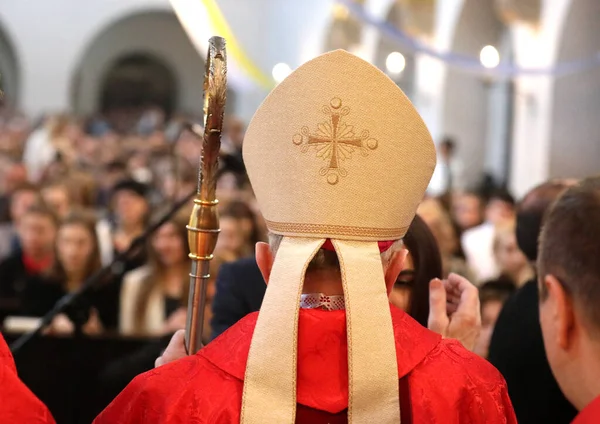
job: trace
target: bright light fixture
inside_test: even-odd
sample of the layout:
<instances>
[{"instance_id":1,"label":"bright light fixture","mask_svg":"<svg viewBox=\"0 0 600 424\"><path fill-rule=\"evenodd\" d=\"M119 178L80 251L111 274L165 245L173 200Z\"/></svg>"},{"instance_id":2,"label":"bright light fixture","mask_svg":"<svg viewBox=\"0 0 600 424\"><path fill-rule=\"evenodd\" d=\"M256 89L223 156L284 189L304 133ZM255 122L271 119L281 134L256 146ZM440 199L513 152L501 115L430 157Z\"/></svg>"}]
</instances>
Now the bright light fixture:
<instances>
[{"instance_id":1,"label":"bright light fixture","mask_svg":"<svg viewBox=\"0 0 600 424\"><path fill-rule=\"evenodd\" d=\"M388 72L392 74L400 74L404 70L406 65L406 61L404 55L399 52L391 52L386 59L386 67Z\"/></svg>"},{"instance_id":2,"label":"bright light fixture","mask_svg":"<svg viewBox=\"0 0 600 424\"><path fill-rule=\"evenodd\" d=\"M292 71L292 70L288 64L284 63L279 63L274 66L272 71L272 75L276 82L279 83L285 79Z\"/></svg>"},{"instance_id":3,"label":"bright light fixture","mask_svg":"<svg viewBox=\"0 0 600 424\"><path fill-rule=\"evenodd\" d=\"M498 50L494 46L488 45L483 47L480 53L480 61L483 66L490 69L497 67L500 62L500 58Z\"/></svg>"}]
</instances>

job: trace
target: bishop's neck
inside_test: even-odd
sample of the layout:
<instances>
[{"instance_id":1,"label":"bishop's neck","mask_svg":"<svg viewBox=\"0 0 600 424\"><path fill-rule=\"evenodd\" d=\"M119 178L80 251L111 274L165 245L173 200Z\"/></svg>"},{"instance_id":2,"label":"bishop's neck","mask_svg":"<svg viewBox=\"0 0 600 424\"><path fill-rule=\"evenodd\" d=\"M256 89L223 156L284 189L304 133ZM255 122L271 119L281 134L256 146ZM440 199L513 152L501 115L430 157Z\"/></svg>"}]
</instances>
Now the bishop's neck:
<instances>
[{"instance_id":1,"label":"bishop's neck","mask_svg":"<svg viewBox=\"0 0 600 424\"><path fill-rule=\"evenodd\" d=\"M302 294L321 293L328 296L343 295L343 289L341 277L339 270L316 270L306 274Z\"/></svg>"}]
</instances>

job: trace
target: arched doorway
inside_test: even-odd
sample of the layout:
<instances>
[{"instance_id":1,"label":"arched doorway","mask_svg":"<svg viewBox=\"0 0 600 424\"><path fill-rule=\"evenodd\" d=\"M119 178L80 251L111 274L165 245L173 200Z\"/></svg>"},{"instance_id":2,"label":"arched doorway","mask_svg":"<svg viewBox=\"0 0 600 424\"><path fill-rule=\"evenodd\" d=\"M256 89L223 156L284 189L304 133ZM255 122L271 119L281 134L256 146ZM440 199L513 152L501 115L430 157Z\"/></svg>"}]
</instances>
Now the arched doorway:
<instances>
[{"instance_id":1,"label":"arched doorway","mask_svg":"<svg viewBox=\"0 0 600 424\"><path fill-rule=\"evenodd\" d=\"M550 135L550 154L549 177L583 177L600 172L600 66L579 73L557 78L554 84L552 119L552 129ZM584 60L598 54L600 50L600 28L598 24L600 17L600 3L596 0L573 0L564 25L556 62Z\"/></svg>"},{"instance_id":2,"label":"arched doorway","mask_svg":"<svg viewBox=\"0 0 600 424\"><path fill-rule=\"evenodd\" d=\"M479 182L485 173L490 174L499 183L506 183L509 159L508 144L509 139L512 98L509 81L497 81L450 67L449 65L445 85L443 123L443 133L454 138L457 144L457 154L463 163L465 172L465 182L468 188ZM478 60L482 48L488 44L497 48L503 62L510 61L512 48L510 33L497 16L493 0L465 0L462 9L453 38L451 51Z\"/></svg>"},{"instance_id":3,"label":"arched doorway","mask_svg":"<svg viewBox=\"0 0 600 424\"><path fill-rule=\"evenodd\" d=\"M105 75L101 86L100 109L105 114L116 109L128 109L143 108L153 106L161 108L169 116L177 106L177 94L178 90L176 78L171 69L161 60L151 55L140 53L135 53L119 58Z\"/></svg>"},{"instance_id":4,"label":"arched doorway","mask_svg":"<svg viewBox=\"0 0 600 424\"><path fill-rule=\"evenodd\" d=\"M72 94L72 103L74 111L83 115L89 115L104 109L118 105L135 105L146 102L159 104L169 112L177 111L198 115L202 115L203 101L203 78L205 70L204 61L188 38L174 13L161 11L147 11L123 17L113 22L97 34L89 44L81 58L79 67L73 77Z\"/></svg>"},{"instance_id":5,"label":"arched doorway","mask_svg":"<svg viewBox=\"0 0 600 424\"><path fill-rule=\"evenodd\" d=\"M394 80L407 96L414 102L415 86L415 74L416 70L414 54L410 51L382 36L376 50L375 65L388 74L389 77ZM387 22L398 28L403 29L404 18L403 13L403 8L402 4L398 2L394 2L388 13ZM386 64L389 55L396 52L400 53L404 59L404 66L402 70L398 72L388 72Z\"/></svg>"},{"instance_id":6,"label":"arched doorway","mask_svg":"<svg viewBox=\"0 0 600 424\"><path fill-rule=\"evenodd\" d=\"M2 103L12 106L16 106L18 104L19 86L19 68L17 56L12 43L7 33L3 30L1 22L0 24L0 93L2 93Z\"/></svg>"}]
</instances>

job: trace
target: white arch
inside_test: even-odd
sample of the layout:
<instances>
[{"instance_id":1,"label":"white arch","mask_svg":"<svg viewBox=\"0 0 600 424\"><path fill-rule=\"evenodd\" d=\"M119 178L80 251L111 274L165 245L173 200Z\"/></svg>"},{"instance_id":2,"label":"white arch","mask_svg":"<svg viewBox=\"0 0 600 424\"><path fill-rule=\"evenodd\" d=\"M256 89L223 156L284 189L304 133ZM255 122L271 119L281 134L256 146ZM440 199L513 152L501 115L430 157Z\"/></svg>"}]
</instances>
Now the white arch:
<instances>
[{"instance_id":1,"label":"white arch","mask_svg":"<svg viewBox=\"0 0 600 424\"><path fill-rule=\"evenodd\" d=\"M77 112L88 114L97 110L102 79L107 71L117 59L132 53L146 53L158 58L162 61L173 71L178 82L178 109L201 113L202 109L202 83L205 64L187 37L175 15L171 12L157 10L132 13L120 18L98 32L83 50L73 77L77 82L73 100L73 105Z\"/></svg>"},{"instance_id":2,"label":"white arch","mask_svg":"<svg viewBox=\"0 0 600 424\"><path fill-rule=\"evenodd\" d=\"M600 120L598 116L600 112L600 66L590 70L556 79L554 85L550 138L549 177L575 177L580 178L600 172ZM572 2L566 15L556 56L556 62L580 60L597 55L600 44L600 29L597 24L600 19L600 3L596 0L578 0Z\"/></svg>"},{"instance_id":3,"label":"white arch","mask_svg":"<svg viewBox=\"0 0 600 424\"><path fill-rule=\"evenodd\" d=\"M70 104L70 89L72 77L87 44L97 31L127 14L150 9L171 10L167 0L130 0L126 1L74 2L70 0L55 0L51 2L36 2L35 8L28 2L6 2L0 9L0 17L10 25L11 33L15 42L15 48L19 53L21 68L20 104L23 110L33 116L43 113L68 109ZM60 16L64 19L48 19L52 16Z\"/></svg>"},{"instance_id":4,"label":"white arch","mask_svg":"<svg viewBox=\"0 0 600 424\"><path fill-rule=\"evenodd\" d=\"M551 76L540 76L538 77L518 77L515 82L512 168L510 186L512 192L520 197L533 187L547 180L550 175L550 145L552 122L552 105L555 100L553 93L554 81ZM535 30L523 25L514 26L515 44L515 64L521 67L550 68L556 64L560 42L568 11L575 0L544 0L539 29Z\"/></svg>"},{"instance_id":5,"label":"white arch","mask_svg":"<svg viewBox=\"0 0 600 424\"><path fill-rule=\"evenodd\" d=\"M494 82L485 80L478 76L449 68L446 71L443 107L442 133L456 138L458 146L458 155L465 165L465 179L468 185L474 184L486 169L486 152L494 146L486 144L497 143L493 138L490 116L490 96ZM459 17L456 22L451 44L448 49L456 53L467 55L477 59L481 48L487 45L500 46L505 28L496 15L492 0L466 0L462 3ZM495 119L503 117L494 115Z\"/></svg>"}]
</instances>

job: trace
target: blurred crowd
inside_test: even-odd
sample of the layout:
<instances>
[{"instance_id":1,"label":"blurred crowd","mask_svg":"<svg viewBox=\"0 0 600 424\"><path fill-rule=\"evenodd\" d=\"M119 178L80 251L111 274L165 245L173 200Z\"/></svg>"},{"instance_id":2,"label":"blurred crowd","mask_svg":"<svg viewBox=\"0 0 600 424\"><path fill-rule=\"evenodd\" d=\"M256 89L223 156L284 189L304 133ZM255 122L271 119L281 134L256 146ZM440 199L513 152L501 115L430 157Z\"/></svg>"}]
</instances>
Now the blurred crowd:
<instances>
[{"instance_id":1,"label":"blurred crowd","mask_svg":"<svg viewBox=\"0 0 600 424\"><path fill-rule=\"evenodd\" d=\"M46 332L63 334L81 331L90 335L108 331L129 335L160 336L170 334L185 324L189 267L186 226L191 207L184 207L169 221L148 237L142 247L128 251L133 241L143 234L149 223L160 219L171 206L195 191L201 143L187 124L202 121L194 116L174 116L167 120L160 108L150 107L145 109L121 110L83 120L61 114L45 116L36 123L8 108L0 111L0 276L0 319L11 317L39 317L47 312L62 295L76 291L84 281L104 266L113 265L111 273L75 305L57 317ZM412 292L425 291L431 278L444 278L451 272L462 275L481 287L484 334L477 352L486 356L486 335L493 326L502 304L511 292L533 277L533 268L517 245L515 234L515 201L506 190L482 186L479 190L455 189L438 174L446 188L428 196L419 207L417 219L405 241L411 251L412 267L400 276L391 301L406 309L418 303ZM205 326L210 335L211 302L220 265L253 255L255 243L266 239L266 229L247 179L241 153L245 124L236 117L227 115L224 126L217 193L220 204L220 234L212 266ZM442 142L442 162L451 160L448 151L456 148L452 140ZM7 320L4 327L23 325L23 321ZM118 254L128 252L125 260L113 263ZM427 263L437 256L441 258L439 265Z\"/></svg>"},{"instance_id":2,"label":"blurred crowd","mask_svg":"<svg viewBox=\"0 0 600 424\"><path fill-rule=\"evenodd\" d=\"M61 114L45 116L37 123L9 109L0 110L0 273L0 320L10 317L39 317L45 314L62 295L76 291L84 281L104 266L113 265L112 272L74 306L57 317L46 332L58 333L118 331L122 334L157 336L170 333L184 326L187 301L189 267L186 226L191 210L191 200L173 218L144 240L143 247L129 248L143 234L148 225L164 216L172 206L195 191L201 144L197 135L189 130L187 124L199 120L190 116L177 116L167 120L159 108L148 108L140 110L125 110L84 120ZM220 264L253 254L255 242L265 238L265 229L244 171L240 151L245 125L235 117L227 117L224 130L217 193L220 201L221 233L212 263L215 277ZM7 320L4 326L10 330L10 324L23 326L25 321ZM213 280L209 288L209 304L215 289ZM123 260L113 263L121 252L127 252Z\"/></svg>"},{"instance_id":3,"label":"blurred crowd","mask_svg":"<svg viewBox=\"0 0 600 424\"><path fill-rule=\"evenodd\" d=\"M121 337L142 337L157 341L133 356L115 360L98 380L114 396L136 375L150 368L171 335L186 324L190 266L186 227L192 207L191 199L154 233L144 234L150 224L162 218L175 204L195 193L201 144L189 123L202 124L199 117L178 115L167 118L158 107L139 109L118 111L83 119L64 114L48 115L36 122L10 109L0 109L0 321L7 332L26 332L66 294L78 292L84 282L104 267L111 267L96 284L56 316L44 332L51 335L117 335ZM517 245L515 199L504 189L483 184L469 191L461 185L453 153L457 148L452 140L444 140L433 187L418 209L418 213L404 240L409 253L407 268L401 273L389 299L427 327L430 280L456 273L466 277L480 288L482 331L474 351L486 358L493 329L503 304L510 294L534 276L533 266ZM241 153L245 124L234 116L225 116L217 187L221 231L211 265L203 334L207 343L249 312L259 309L265 285L252 258L257 241L267 241L266 227L249 184ZM238 272L223 265L247 261ZM249 294L235 298L236 284Z\"/></svg>"},{"instance_id":4,"label":"blurred crowd","mask_svg":"<svg viewBox=\"0 0 600 424\"><path fill-rule=\"evenodd\" d=\"M196 128L203 122L200 117L177 115L169 118L157 107L115 111L85 119L62 114L48 115L36 122L9 108L0 109L0 327L6 332L28 331L66 294L75 293L105 266L109 270L42 330L49 335L105 335L149 339L147 348L114 361L97 377L109 401L136 375L151 368L172 334L186 325L190 264L186 228L196 187L201 144ZM526 381L550 381L545 387L557 395L556 405L569 417L573 409L563 398L549 370L542 345L537 310L537 283L534 275L538 236L544 211L572 181L548 182L534 189L518 203L504 187L485 182L468 189L461 179L461 164L454 155L460 144L446 138L439 145L438 162L432 183L403 241L409 253L389 299L427 328L428 323L431 280L447 278L452 272L465 277L479 288L482 330L472 350L491 361L504 375L513 391L522 386L524 395L510 394L518 415L529 412L535 388L519 383L522 372L514 369L518 357L537 378ZM253 258L256 242L268 240L267 230L245 171L242 154L245 124L234 116L225 116L217 184L221 229L211 265L204 325L205 344L247 314L259 309L266 285ZM181 202L185 205L153 233L145 231ZM513 343L521 331L523 343ZM533 343L526 352L520 347ZM534 410L551 411L543 406Z\"/></svg>"}]
</instances>

